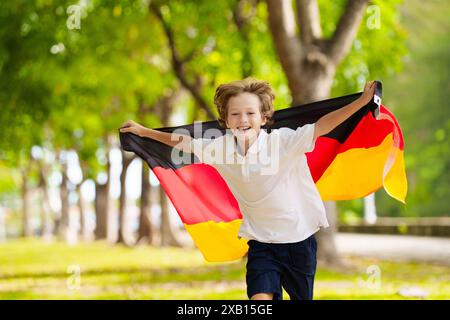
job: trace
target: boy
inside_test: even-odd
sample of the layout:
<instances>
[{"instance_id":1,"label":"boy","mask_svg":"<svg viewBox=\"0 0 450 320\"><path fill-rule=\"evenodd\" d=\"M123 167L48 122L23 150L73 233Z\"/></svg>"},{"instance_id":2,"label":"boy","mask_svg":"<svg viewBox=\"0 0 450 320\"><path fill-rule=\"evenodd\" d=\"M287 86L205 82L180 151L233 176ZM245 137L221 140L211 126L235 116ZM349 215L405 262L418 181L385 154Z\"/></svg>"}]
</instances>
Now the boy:
<instances>
[{"instance_id":1,"label":"boy","mask_svg":"<svg viewBox=\"0 0 450 320\"><path fill-rule=\"evenodd\" d=\"M316 268L316 254L317 246L314 234L322 227L328 227L324 206L310 173L305 153L313 150L317 137L328 133L358 110L370 102L374 94L374 82L367 83L361 96L349 105L327 114L314 123L305 125L296 129L284 128L272 130L269 135L263 127L270 124L273 113L273 101L275 97L269 83L251 78L247 78L242 80L220 85L216 90L214 101L219 113L219 123L227 129L227 133L215 139L194 139L186 135L166 133L146 128L130 120L124 123L120 131L154 139L185 152L193 153L204 162L214 166L224 179L238 202L243 218L238 236L248 239L249 246L246 279L248 297L253 300L282 299L282 287L286 290L291 299L312 299L314 279ZM211 156L210 150L214 150L214 156ZM267 170L266 163L272 169Z\"/></svg>"}]
</instances>

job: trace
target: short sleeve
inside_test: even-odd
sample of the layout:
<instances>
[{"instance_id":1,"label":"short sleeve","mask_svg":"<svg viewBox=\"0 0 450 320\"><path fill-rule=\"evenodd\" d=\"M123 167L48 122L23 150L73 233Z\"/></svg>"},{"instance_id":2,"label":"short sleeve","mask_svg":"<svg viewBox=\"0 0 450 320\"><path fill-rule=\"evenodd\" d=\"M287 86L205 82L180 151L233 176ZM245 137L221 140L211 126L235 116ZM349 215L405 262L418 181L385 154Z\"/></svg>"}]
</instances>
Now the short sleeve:
<instances>
[{"instance_id":1,"label":"short sleeve","mask_svg":"<svg viewBox=\"0 0 450 320\"><path fill-rule=\"evenodd\" d=\"M279 128L280 140L280 146L284 152L293 152L304 153L313 151L315 146L314 133L315 127L315 123L307 124L299 127L295 130L288 128Z\"/></svg>"}]
</instances>

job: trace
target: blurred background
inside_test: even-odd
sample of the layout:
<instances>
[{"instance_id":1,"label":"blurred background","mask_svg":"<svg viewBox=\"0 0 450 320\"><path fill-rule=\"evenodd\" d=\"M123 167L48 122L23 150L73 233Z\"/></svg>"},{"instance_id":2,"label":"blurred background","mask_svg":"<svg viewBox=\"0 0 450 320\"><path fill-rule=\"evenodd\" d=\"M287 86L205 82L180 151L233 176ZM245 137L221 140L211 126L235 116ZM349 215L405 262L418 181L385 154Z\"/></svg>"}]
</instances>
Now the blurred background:
<instances>
[{"instance_id":1,"label":"blurred background","mask_svg":"<svg viewBox=\"0 0 450 320\"><path fill-rule=\"evenodd\" d=\"M450 2L442 0L419 1L231 0L212 1L110 0L17 0L0 3L0 299L245 299L245 259L228 263L206 263L193 245L173 207L153 174L139 158L120 149L117 130L125 120L132 119L150 128L179 125L218 118L213 102L214 89L222 83L250 76L269 81L276 93L275 108L279 109L361 91L366 80L378 79L383 82L383 102L396 116L404 136L408 194L405 205L389 197L383 189L363 199L326 203L333 224L326 245L319 243L319 260L315 289L315 299L450 299L450 142L449 92L450 86Z\"/></svg>"}]
</instances>

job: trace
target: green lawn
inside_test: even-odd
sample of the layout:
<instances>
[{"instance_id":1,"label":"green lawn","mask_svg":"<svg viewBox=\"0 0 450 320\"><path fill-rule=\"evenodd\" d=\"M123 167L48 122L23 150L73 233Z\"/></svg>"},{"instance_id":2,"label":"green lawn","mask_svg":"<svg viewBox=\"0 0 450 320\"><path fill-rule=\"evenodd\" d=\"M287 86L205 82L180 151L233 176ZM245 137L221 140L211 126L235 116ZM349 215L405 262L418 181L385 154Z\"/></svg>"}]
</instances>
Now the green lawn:
<instances>
[{"instance_id":1,"label":"green lawn","mask_svg":"<svg viewBox=\"0 0 450 320\"><path fill-rule=\"evenodd\" d=\"M129 248L100 242L71 246L61 243L48 244L36 239L11 241L0 245L0 299L246 299L245 286L245 260L229 263L209 263L204 261L200 253L194 249L141 247ZM403 263L346 257L352 267L340 272L323 268L319 265L316 276L315 291L315 299L406 299L397 293L402 287L417 287L428 293L427 299L450 299L450 267L413 263ZM80 269L80 277L76 275Z\"/></svg>"}]
</instances>

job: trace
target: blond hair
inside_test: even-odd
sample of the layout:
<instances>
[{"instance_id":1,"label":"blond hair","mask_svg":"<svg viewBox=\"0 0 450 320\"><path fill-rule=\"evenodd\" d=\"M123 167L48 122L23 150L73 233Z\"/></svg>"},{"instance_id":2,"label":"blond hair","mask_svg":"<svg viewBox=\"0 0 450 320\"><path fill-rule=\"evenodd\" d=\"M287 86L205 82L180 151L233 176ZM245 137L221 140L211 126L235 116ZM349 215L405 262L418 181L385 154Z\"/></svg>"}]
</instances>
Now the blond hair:
<instances>
[{"instance_id":1,"label":"blond hair","mask_svg":"<svg viewBox=\"0 0 450 320\"><path fill-rule=\"evenodd\" d=\"M247 77L247 78L219 85L216 90L214 98L214 104L216 105L219 115L218 122L222 127L226 127L226 122L228 110L228 103L229 99L245 92L252 93L258 96L261 102L260 113L261 111L262 116L266 118L266 125L269 125L273 123L272 117L274 112L273 101L275 97L273 90L268 82L255 79L251 77Z\"/></svg>"}]
</instances>

